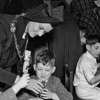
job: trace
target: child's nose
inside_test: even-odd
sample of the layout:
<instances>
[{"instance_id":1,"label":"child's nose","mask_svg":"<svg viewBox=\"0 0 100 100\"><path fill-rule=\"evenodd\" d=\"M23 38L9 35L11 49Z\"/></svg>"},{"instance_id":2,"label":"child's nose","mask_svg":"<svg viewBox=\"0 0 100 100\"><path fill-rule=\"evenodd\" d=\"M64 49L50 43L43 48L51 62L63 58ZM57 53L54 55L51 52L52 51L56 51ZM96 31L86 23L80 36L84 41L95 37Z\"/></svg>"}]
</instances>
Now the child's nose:
<instances>
[{"instance_id":1,"label":"child's nose","mask_svg":"<svg viewBox=\"0 0 100 100\"><path fill-rule=\"evenodd\" d=\"M45 72L46 71L42 70L42 74L45 74Z\"/></svg>"},{"instance_id":2,"label":"child's nose","mask_svg":"<svg viewBox=\"0 0 100 100\"><path fill-rule=\"evenodd\" d=\"M98 51L100 55L100 48Z\"/></svg>"}]
</instances>

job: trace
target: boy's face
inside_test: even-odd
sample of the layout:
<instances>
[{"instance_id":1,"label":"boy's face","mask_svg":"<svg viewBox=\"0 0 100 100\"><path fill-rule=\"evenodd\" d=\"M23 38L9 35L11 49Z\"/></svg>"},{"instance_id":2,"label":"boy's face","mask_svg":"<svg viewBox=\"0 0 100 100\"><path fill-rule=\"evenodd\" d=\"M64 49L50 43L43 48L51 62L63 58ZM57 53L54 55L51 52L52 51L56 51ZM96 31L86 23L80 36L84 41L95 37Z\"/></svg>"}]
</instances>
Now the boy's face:
<instances>
[{"instance_id":1,"label":"boy's face","mask_svg":"<svg viewBox=\"0 0 100 100\"><path fill-rule=\"evenodd\" d=\"M88 45L86 46L88 51L89 51L89 52L93 57L98 58L100 54L100 43L97 43L93 45Z\"/></svg>"},{"instance_id":2,"label":"boy's face","mask_svg":"<svg viewBox=\"0 0 100 100\"><path fill-rule=\"evenodd\" d=\"M37 77L42 81L46 81L50 78L51 74L55 71L55 66L51 66L51 64L45 65L41 64L43 63L39 63L36 65L34 65L34 69L36 72Z\"/></svg>"}]
</instances>

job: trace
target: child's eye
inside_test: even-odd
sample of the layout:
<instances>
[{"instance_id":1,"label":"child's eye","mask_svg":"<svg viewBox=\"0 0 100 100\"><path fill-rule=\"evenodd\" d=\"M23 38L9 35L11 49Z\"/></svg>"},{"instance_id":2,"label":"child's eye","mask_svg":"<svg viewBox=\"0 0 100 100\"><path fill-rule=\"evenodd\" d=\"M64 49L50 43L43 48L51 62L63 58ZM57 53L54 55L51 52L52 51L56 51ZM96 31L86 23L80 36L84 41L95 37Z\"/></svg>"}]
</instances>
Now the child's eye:
<instances>
[{"instance_id":1,"label":"child's eye","mask_svg":"<svg viewBox=\"0 0 100 100\"><path fill-rule=\"evenodd\" d=\"M51 70L47 70L45 71L49 71Z\"/></svg>"},{"instance_id":2,"label":"child's eye","mask_svg":"<svg viewBox=\"0 0 100 100\"><path fill-rule=\"evenodd\" d=\"M39 69L37 70L43 70L41 69L37 68Z\"/></svg>"},{"instance_id":3,"label":"child's eye","mask_svg":"<svg viewBox=\"0 0 100 100\"><path fill-rule=\"evenodd\" d=\"M98 48L99 47L94 48L97 50Z\"/></svg>"}]
</instances>

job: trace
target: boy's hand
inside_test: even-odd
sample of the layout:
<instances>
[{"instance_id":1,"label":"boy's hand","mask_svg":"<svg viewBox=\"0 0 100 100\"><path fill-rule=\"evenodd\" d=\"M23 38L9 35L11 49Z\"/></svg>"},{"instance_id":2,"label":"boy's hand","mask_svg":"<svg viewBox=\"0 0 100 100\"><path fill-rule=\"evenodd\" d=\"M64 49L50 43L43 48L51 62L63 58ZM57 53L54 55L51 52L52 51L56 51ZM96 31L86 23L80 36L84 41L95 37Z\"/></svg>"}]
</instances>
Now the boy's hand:
<instances>
[{"instance_id":1,"label":"boy's hand","mask_svg":"<svg viewBox=\"0 0 100 100\"><path fill-rule=\"evenodd\" d=\"M56 100L60 100L56 93L51 92L47 89L43 89L43 90L41 94L42 98L45 99L51 99Z\"/></svg>"},{"instance_id":2,"label":"boy's hand","mask_svg":"<svg viewBox=\"0 0 100 100\"><path fill-rule=\"evenodd\" d=\"M42 98L45 99L53 99L53 94L55 94L51 92L47 89L43 89L42 93L41 94Z\"/></svg>"},{"instance_id":3,"label":"boy's hand","mask_svg":"<svg viewBox=\"0 0 100 100\"><path fill-rule=\"evenodd\" d=\"M43 85L39 80L34 79L30 79L30 80L29 84L26 88L36 93L37 94L41 93Z\"/></svg>"}]
</instances>

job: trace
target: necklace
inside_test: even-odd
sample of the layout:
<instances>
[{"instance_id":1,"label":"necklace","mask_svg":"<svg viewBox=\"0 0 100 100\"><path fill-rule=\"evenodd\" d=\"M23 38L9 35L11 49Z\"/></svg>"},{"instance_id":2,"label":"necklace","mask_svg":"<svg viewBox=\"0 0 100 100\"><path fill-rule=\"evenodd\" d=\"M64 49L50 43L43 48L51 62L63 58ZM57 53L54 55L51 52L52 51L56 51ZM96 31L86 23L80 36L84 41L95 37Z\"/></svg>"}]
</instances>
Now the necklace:
<instances>
[{"instance_id":1,"label":"necklace","mask_svg":"<svg viewBox=\"0 0 100 100\"><path fill-rule=\"evenodd\" d=\"M14 19L11 23L10 25L10 29L13 34L14 38L15 47L17 51L17 53L20 59L21 62L22 60L22 59L25 55L25 51L27 48L28 42L28 38L26 42L24 51L22 55L21 56L21 51L19 50L19 46L17 42L17 39L15 34L16 30L15 23L17 22L17 18L21 17L19 16L24 16L22 15L16 15Z\"/></svg>"}]
</instances>

